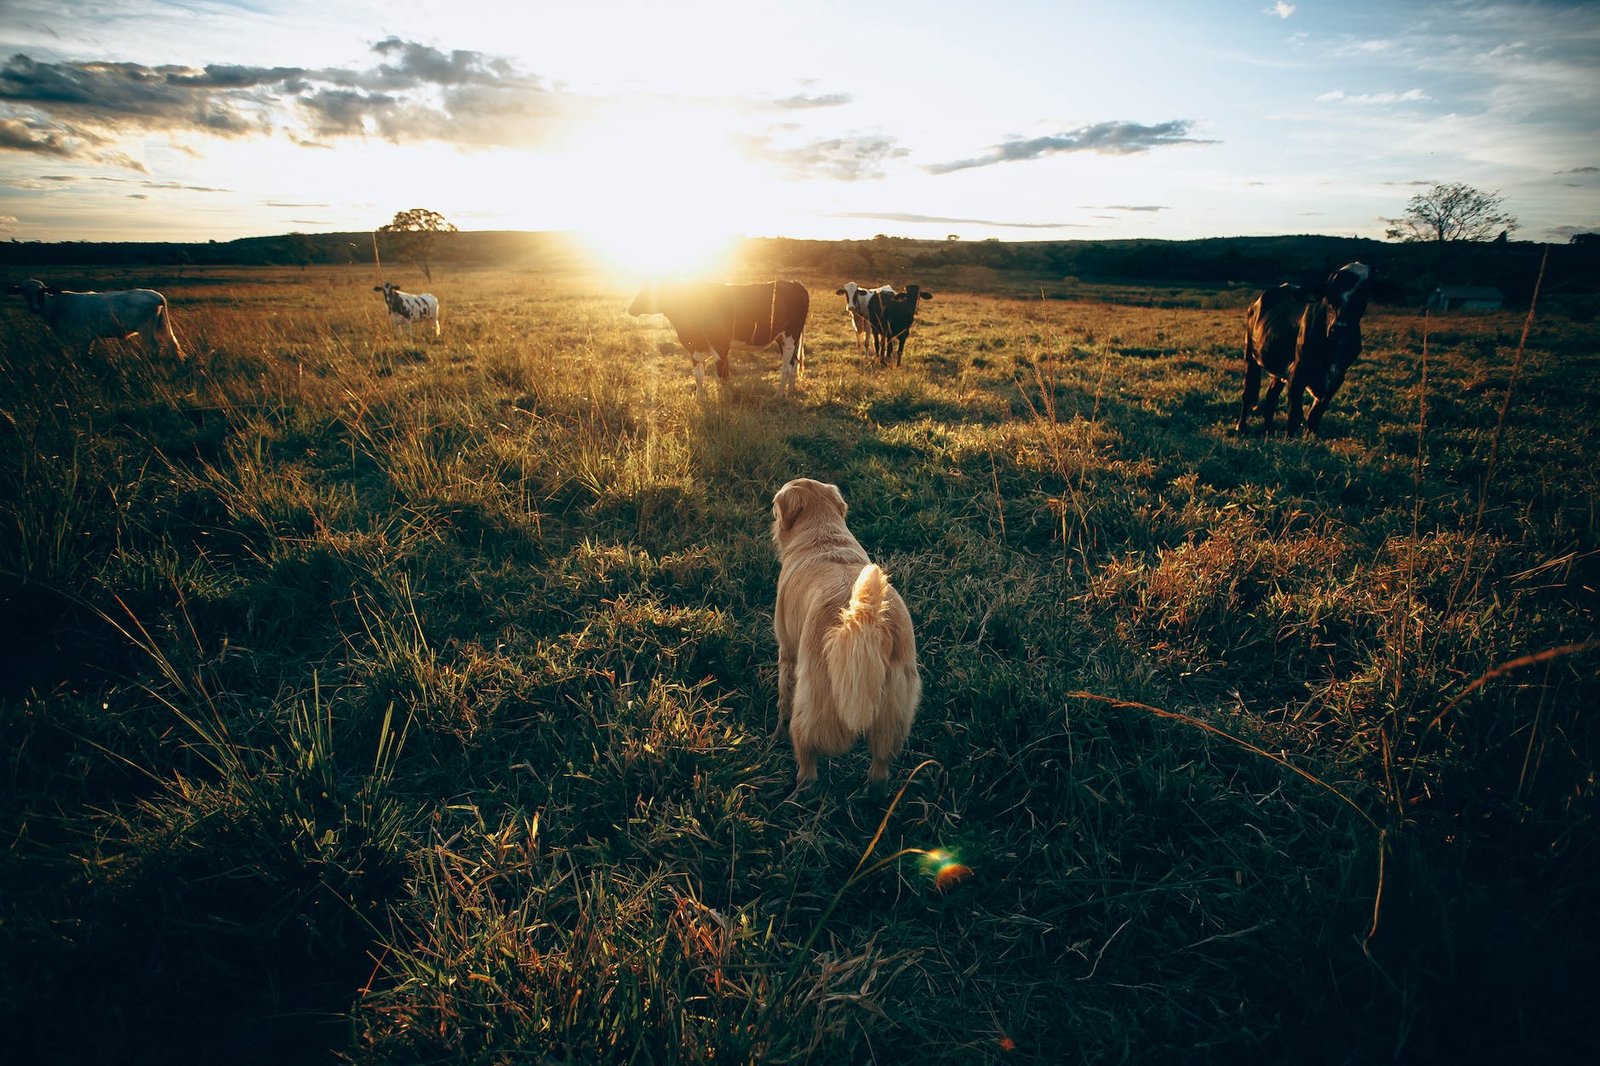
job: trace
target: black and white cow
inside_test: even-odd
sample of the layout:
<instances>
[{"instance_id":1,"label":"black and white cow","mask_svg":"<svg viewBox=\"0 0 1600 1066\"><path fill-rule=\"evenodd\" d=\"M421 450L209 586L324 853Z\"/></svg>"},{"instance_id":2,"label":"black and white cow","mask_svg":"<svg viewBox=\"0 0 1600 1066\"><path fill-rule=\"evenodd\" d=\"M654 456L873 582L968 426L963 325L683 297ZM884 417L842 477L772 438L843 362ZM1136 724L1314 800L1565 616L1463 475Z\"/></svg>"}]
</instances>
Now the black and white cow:
<instances>
[{"instance_id":1,"label":"black and white cow","mask_svg":"<svg viewBox=\"0 0 1600 1066\"><path fill-rule=\"evenodd\" d=\"M164 344L169 345L176 356L183 358L184 354L172 331L166 298L160 292L144 289L97 292L66 291L33 279L9 285L7 292L23 295L29 311L40 316L55 335L69 348L86 354L95 339L126 339L137 334L144 339L153 355L161 353Z\"/></svg>"},{"instance_id":2,"label":"black and white cow","mask_svg":"<svg viewBox=\"0 0 1600 1066\"><path fill-rule=\"evenodd\" d=\"M1316 432L1328 405L1362 349L1361 318L1367 306L1370 269L1360 262L1352 262L1335 271L1317 291L1286 283L1262 293L1247 310L1244 352L1245 378L1237 431L1245 434L1252 414L1261 414L1263 433L1270 430L1279 395L1287 384L1289 403L1286 430L1291 436L1301 429L1304 390L1312 391L1314 404L1304 419L1305 429ZM1257 397L1263 371L1273 378L1258 406Z\"/></svg>"},{"instance_id":3,"label":"black and white cow","mask_svg":"<svg viewBox=\"0 0 1600 1066\"><path fill-rule=\"evenodd\" d=\"M751 284L695 283L646 283L627 309L630 315L664 314L676 331L680 342L691 356L698 391L704 393L704 362L713 359L718 379L728 379L730 349L736 343L760 349L778 341L781 361L780 393L791 392L804 365L803 332L808 317L810 297L804 286L794 280Z\"/></svg>"},{"instance_id":4,"label":"black and white cow","mask_svg":"<svg viewBox=\"0 0 1600 1066\"><path fill-rule=\"evenodd\" d=\"M852 281L836 290L836 295L844 295L847 312L850 317L856 338L858 353L864 354L867 336L870 330L869 301L874 293L893 294L895 291L892 285L884 285L874 289L865 288Z\"/></svg>"},{"instance_id":5,"label":"black and white cow","mask_svg":"<svg viewBox=\"0 0 1600 1066\"><path fill-rule=\"evenodd\" d=\"M401 325L406 327L408 336L412 334L415 323L432 321L436 337L440 335L439 302L432 293L413 294L402 291L391 283L385 282L381 285L374 287L373 291L382 293L389 312L393 335L398 336Z\"/></svg>"},{"instance_id":6,"label":"black and white cow","mask_svg":"<svg viewBox=\"0 0 1600 1066\"><path fill-rule=\"evenodd\" d=\"M923 290L917 285L908 285L904 293L889 293L875 292L868 301L868 315L873 334L875 352L881 364L887 365L892 357L896 366L900 363L919 300L931 300L934 294Z\"/></svg>"}]
</instances>

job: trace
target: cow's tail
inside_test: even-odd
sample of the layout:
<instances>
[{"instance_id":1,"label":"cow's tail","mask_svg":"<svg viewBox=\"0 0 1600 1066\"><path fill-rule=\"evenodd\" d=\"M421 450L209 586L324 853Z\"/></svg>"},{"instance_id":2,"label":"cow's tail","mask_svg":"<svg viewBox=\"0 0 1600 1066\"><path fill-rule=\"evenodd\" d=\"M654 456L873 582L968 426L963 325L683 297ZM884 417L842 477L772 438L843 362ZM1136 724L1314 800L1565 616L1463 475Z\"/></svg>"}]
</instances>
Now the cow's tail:
<instances>
[{"instance_id":1,"label":"cow's tail","mask_svg":"<svg viewBox=\"0 0 1600 1066\"><path fill-rule=\"evenodd\" d=\"M887 577L879 566L869 563L861 571L853 587L849 604L840 611L837 624L825 634L823 644L835 702L841 720L849 730L862 734L870 726L882 701L886 677L889 634L885 627L885 601L889 586Z\"/></svg>"},{"instance_id":2,"label":"cow's tail","mask_svg":"<svg viewBox=\"0 0 1600 1066\"><path fill-rule=\"evenodd\" d=\"M158 330L158 336L163 334L171 344L176 357L180 359L186 358L186 354L179 343L172 328L168 306L164 299L156 308L156 319Z\"/></svg>"}]
</instances>

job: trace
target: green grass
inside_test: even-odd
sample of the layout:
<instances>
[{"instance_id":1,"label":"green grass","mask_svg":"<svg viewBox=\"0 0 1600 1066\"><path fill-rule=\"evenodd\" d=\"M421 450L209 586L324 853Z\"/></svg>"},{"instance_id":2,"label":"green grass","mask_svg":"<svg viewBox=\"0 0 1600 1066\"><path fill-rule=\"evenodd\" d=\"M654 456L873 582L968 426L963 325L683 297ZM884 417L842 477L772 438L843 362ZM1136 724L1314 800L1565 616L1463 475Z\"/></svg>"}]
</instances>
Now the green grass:
<instances>
[{"instance_id":1,"label":"green grass","mask_svg":"<svg viewBox=\"0 0 1600 1066\"><path fill-rule=\"evenodd\" d=\"M935 290L897 370L863 363L826 277L803 277L815 295L801 396L779 400L774 354L737 353L730 384L703 403L662 319L624 316L628 293L589 277L491 270L440 276L443 340L394 340L365 274L334 269L204 272L167 289L189 361L175 365L114 344L72 360L13 305L0 339L0 992L9 1044L30 1061L526 1061L745 1062L1590 1061L1600 921L1595 779L1600 549L1600 332L1554 315L1536 319L1503 425L1521 318L1369 314L1365 354L1315 440L1235 438L1241 294L1097 292L1046 300ZM814 790L791 800L792 755L769 737L776 713L770 496L785 479L805 475L841 484L854 531L907 597L919 633L925 702L886 795L865 789L865 748L825 763Z\"/></svg>"}]
</instances>

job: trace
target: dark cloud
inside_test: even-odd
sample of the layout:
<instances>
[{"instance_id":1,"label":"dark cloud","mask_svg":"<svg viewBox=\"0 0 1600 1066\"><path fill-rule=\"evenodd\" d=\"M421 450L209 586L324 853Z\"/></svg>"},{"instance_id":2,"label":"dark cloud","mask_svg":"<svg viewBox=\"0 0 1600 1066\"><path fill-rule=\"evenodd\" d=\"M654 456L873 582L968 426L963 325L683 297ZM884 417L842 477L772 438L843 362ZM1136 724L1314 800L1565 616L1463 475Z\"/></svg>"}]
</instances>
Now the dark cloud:
<instances>
[{"instance_id":1,"label":"dark cloud","mask_svg":"<svg viewBox=\"0 0 1600 1066\"><path fill-rule=\"evenodd\" d=\"M1191 122L1174 120L1149 126L1130 122L1102 122L1055 135L1026 139L1014 139L995 146L985 155L925 167L929 173L942 174L1002 163L1029 160L1062 153L1089 152L1114 155L1138 154L1155 148L1187 144L1207 144L1215 142L1188 137Z\"/></svg>"},{"instance_id":2,"label":"dark cloud","mask_svg":"<svg viewBox=\"0 0 1600 1066\"><path fill-rule=\"evenodd\" d=\"M380 55L394 57L392 62L380 64L376 73L387 88L400 89L426 85L451 86L471 84L495 84L522 80L507 61L474 51L454 50L447 54L433 48L391 36L373 46L373 51Z\"/></svg>"},{"instance_id":3,"label":"dark cloud","mask_svg":"<svg viewBox=\"0 0 1600 1066\"><path fill-rule=\"evenodd\" d=\"M391 36L373 45L374 65L351 68L260 67L217 63L203 67L95 62L50 62L15 53L0 66L0 149L126 164L132 160L95 151L119 134L131 131L195 132L233 138L282 130L299 142L375 136L397 141L444 140L467 148L535 144L552 120L585 106L579 97L550 88L542 79L519 71L505 59L473 51L444 51Z\"/></svg>"},{"instance_id":4,"label":"dark cloud","mask_svg":"<svg viewBox=\"0 0 1600 1066\"><path fill-rule=\"evenodd\" d=\"M912 223L979 225L1000 228L1037 229L1083 228L1081 224L1049 222L1018 222L976 218L936 216L897 212L833 212L827 217L888 221Z\"/></svg>"},{"instance_id":5,"label":"dark cloud","mask_svg":"<svg viewBox=\"0 0 1600 1066\"><path fill-rule=\"evenodd\" d=\"M882 135L851 136L816 140L797 146L781 146L774 143L772 137L759 135L743 139L745 153L758 160L784 169L792 177L804 179L822 178L843 181L856 181L883 178L887 161L910 154L894 138Z\"/></svg>"},{"instance_id":6,"label":"dark cloud","mask_svg":"<svg viewBox=\"0 0 1600 1066\"><path fill-rule=\"evenodd\" d=\"M306 72L300 68L277 67L267 68L232 65L208 65L200 70L170 73L166 76L171 84L185 88L226 90L254 88L260 86L293 86L301 84Z\"/></svg>"},{"instance_id":7,"label":"dark cloud","mask_svg":"<svg viewBox=\"0 0 1600 1066\"><path fill-rule=\"evenodd\" d=\"M70 158L80 155L84 149L82 143L76 139L66 136L63 131L47 128L40 128L16 117L2 117L0 121L0 150L8 150Z\"/></svg>"},{"instance_id":8,"label":"dark cloud","mask_svg":"<svg viewBox=\"0 0 1600 1066\"><path fill-rule=\"evenodd\" d=\"M1101 210L1130 212L1153 213L1164 211L1170 209L1166 206L1160 205L1102 205Z\"/></svg>"},{"instance_id":9,"label":"dark cloud","mask_svg":"<svg viewBox=\"0 0 1600 1066\"><path fill-rule=\"evenodd\" d=\"M1582 166L1555 172L1558 174L1568 174L1581 175L1600 174L1600 166Z\"/></svg>"},{"instance_id":10,"label":"dark cloud","mask_svg":"<svg viewBox=\"0 0 1600 1066\"><path fill-rule=\"evenodd\" d=\"M1600 233L1600 220L1588 226L1568 225L1560 225L1551 227L1546 230L1546 235L1551 241L1566 242L1578 234L1589 234Z\"/></svg>"}]
</instances>

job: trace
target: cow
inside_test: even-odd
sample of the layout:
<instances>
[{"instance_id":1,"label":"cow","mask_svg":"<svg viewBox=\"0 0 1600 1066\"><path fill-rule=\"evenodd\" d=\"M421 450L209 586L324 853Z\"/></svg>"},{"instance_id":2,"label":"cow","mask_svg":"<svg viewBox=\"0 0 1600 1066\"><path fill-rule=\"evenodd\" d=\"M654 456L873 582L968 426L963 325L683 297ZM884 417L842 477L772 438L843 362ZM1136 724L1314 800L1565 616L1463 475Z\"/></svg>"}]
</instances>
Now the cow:
<instances>
[{"instance_id":1,"label":"cow","mask_svg":"<svg viewBox=\"0 0 1600 1066\"><path fill-rule=\"evenodd\" d=\"M408 336L412 335L415 323L433 321L436 338L440 335L439 302L432 293L413 294L402 291L391 283L385 282L372 290L382 293L389 312L393 336L398 336L402 324L406 327Z\"/></svg>"},{"instance_id":2,"label":"cow","mask_svg":"<svg viewBox=\"0 0 1600 1066\"><path fill-rule=\"evenodd\" d=\"M144 339L152 355L159 355L167 343L178 358L184 358L184 353L172 331L166 298L159 292L148 289L90 292L67 291L34 279L8 285L8 293L23 295L29 311L40 316L55 335L68 347L87 354L94 340L102 338L123 340L138 334Z\"/></svg>"},{"instance_id":3,"label":"cow","mask_svg":"<svg viewBox=\"0 0 1600 1066\"><path fill-rule=\"evenodd\" d=\"M874 293L868 301L868 315L874 337L874 348L881 365L887 365L892 357L896 366L900 363L919 300L931 300L934 294L923 290L917 285L908 285L904 293Z\"/></svg>"},{"instance_id":4,"label":"cow","mask_svg":"<svg viewBox=\"0 0 1600 1066\"><path fill-rule=\"evenodd\" d=\"M1291 436L1301 430L1303 393L1308 388L1315 398L1311 410L1304 417L1304 428L1314 433L1347 372L1360 353L1362 343L1360 322L1367 305L1370 268L1354 261L1336 270L1317 291L1286 283L1262 293L1247 309L1245 327L1245 379L1237 432L1246 433L1251 414L1262 414L1262 432L1269 432L1280 393L1287 384L1289 404L1286 429ZM1256 403L1263 370L1273 377L1265 395Z\"/></svg>"},{"instance_id":5,"label":"cow","mask_svg":"<svg viewBox=\"0 0 1600 1066\"><path fill-rule=\"evenodd\" d=\"M804 365L803 332L809 312L810 295L803 285L791 279L755 284L691 283L646 283L627 309L630 315L662 314L667 317L692 360L697 392L704 396L704 362L713 359L718 378L726 383L729 372L729 355L733 342L760 349L778 341L781 363L780 393L791 392Z\"/></svg>"},{"instance_id":6,"label":"cow","mask_svg":"<svg viewBox=\"0 0 1600 1066\"><path fill-rule=\"evenodd\" d=\"M835 290L836 295L841 295L845 297L846 308L851 320L857 342L858 354L864 354L866 341L870 326L868 311L868 305L873 293L893 294L895 291L892 285L884 285L874 289L865 288L852 281Z\"/></svg>"}]
</instances>

